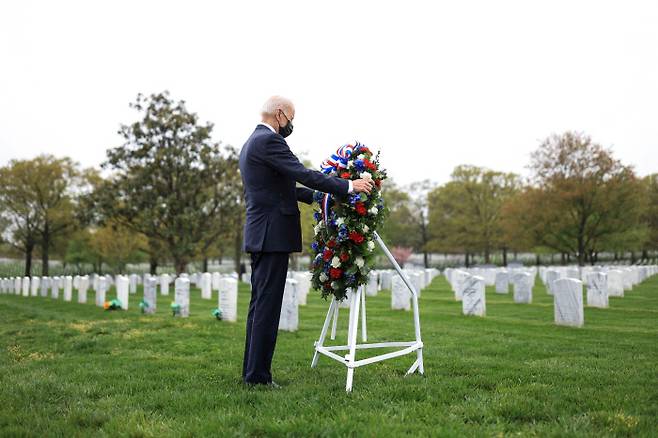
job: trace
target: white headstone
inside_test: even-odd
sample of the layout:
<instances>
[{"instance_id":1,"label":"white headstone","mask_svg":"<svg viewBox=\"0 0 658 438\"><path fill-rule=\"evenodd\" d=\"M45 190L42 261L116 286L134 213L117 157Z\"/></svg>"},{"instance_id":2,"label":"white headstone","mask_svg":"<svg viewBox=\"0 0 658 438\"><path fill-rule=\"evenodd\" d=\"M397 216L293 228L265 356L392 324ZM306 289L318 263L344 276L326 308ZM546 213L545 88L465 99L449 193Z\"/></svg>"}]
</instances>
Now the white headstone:
<instances>
[{"instance_id":1,"label":"white headstone","mask_svg":"<svg viewBox=\"0 0 658 438\"><path fill-rule=\"evenodd\" d=\"M175 303L180 306L180 310L176 316L185 317L189 317L189 306L190 300L189 296L190 292L190 280L187 278L178 278L175 282Z\"/></svg>"},{"instance_id":2,"label":"white headstone","mask_svg":"<svg viewBox=\"0 0 658 438\"><path fill-rule=\"evenodd\" d=\"M299 322L298 317L297 285L297 281L293 279L286 279L283 297L281 312L278 329L285 331L297 331Z\"/></svg>"},{"instance_id":3,"label":"white headstone","mask_svg":"<svg viewBox=\"0 0 658 438\"><path fill-rule=\"evenodd\" d=\"M33 276L31 279L31 296L37 296L40 286L40 281L41 281L40 277Z\"/></svg>"},{"instance_id":4,"label":"white headstone","mask_svg":"<svg viewBox=\"0 0 658 438\"><path fill-rule=\"evenodd\" d=\"M365 289L367 297L368 296L376 296L378 293L378 276L377 272L373 271L371 271L368 275L368 282Z\"/></svg>"},{"instance_id":5,"label":"white headstone","mask_svg":"<svg viewBox=\"0 0 658 438\"><path fill-rule=\"evenodd\" d=\"M455 295L455 300L460 301L462 300L463 283L470 274L467 272L455 269L451 271L451 276L450 274L452 289Z\"/></svg>"},{"instance_id":6,"label":"white headstone","mask_svg":"<svg viewBox=\"0 0 658 438\"><path fill-rule=\"evenodd\" d=\"M381 271L380 274L380 288L389 290L392 289L392 279L393 275L391 271Z\"/></svg>"},{"instance_id":7,"label":"white headstone","mask_svg":"<svg viewBox=\"0 0 658 438\"><path fill-rule=\"evenodd\" d=\"M296 289L297 293L297 300L299 305L307 305L307 297L310 290L311 284L311 274L307 272L293 272L293 279L297 281Z\"/></svg>"},{"instance_id":8,"label":"white headstone","mask_svg":"<svg viewBox=\"0 0 658 438\"><path fill-rule=\"evenodd\" d=\"M60 281L60 277L56 276L52 278L51 283L51 297L54 299L59 299L59 292L61 285Z\"/></svg>"},{"instance_id":9,"label":"white headstone","mask_svg":"<svg viewBox=\"0 0 658 438\"><path fill-rule=\"evenodd\" d=\"M584 323L583 294L581 281L576 279L567 278L556 280L553 284L555 323L559 325L564 325L578 327L582 327Z\"/></svg>"},{"instance_id":10,"label":"white headstone","mask_svg":"<svg viewBox=\"0 0 658 438\"><path fill-rule=\"evenodd\" d=\"M237 321L237 308L238 286L238 281L230 277L222 278L220 282L220 289L218 295L218 306L221 310L222 314L222 319L233 322Z\"/></svg>"},{"instance_id":11,"label":"white headstone","mask_svg":"<svg viewBox=\"0 0 658 438\"><path fill-rule=\"evenodd\" d=\"M139 276L136 274L131 274L129 277L130 284L129 287L129 293L132 294L136 294L137 290L137 286L139 281Z\"/></svg>"},{"instance_id":12,"label":"white headstone","mask_svg":"<svg viewBox=\"0 0 658 438\"><path fill-rule=\"evenodd\" d=\"M172 278L170 275L165 273L166 274L161 274L159 279L160 281L160 287L161 295L166 296L170 295L169 294L169 289Z\"/></svg>"},{"instance_id":13,"label":"white headstone","mask_svg":"<svg viewBox=\"0 0 658 438\"><path fill-rule=\"evenodd\" d=\"M123 310L128 310L129 300L129 293L130 281L129 277L121 275L117 275L116 280L116 288L117 298L120 302Z\"/></svg>"},{"instance_id":14,"label":"white headstone","mask_svg":"<svg viewBox=\"0 0 658 438\"><path fill-rule=\"evenodd\" d=\"M607 289L608 287L608 296L617 297L624 297L624 288L623 283L622 272L618 270L611 270L607 272L608 278Z\"/></svg>"},{"instance_id":15,"label":"white headstone","mask_svg":"<svg viewBox=\"0 0 658 438\"><path fill-rule=\"evenodd\" d=\"M552 286L553 282L560 278L560 275L558 271L549 269L550 270L546 270L545 277L545 282L546 290L549 295L553 295L552 288Z\"/></svg>"},{"instance_id":16,"label":"white headstone","mask_svg":"<svg viewBox=\"0 0 658 438\"><path fill-rule=\"evenodd\" d=\"M144 294L143 298L144 304L142 308L143 313L148 314L155 314L157 309L157 283L155 277L148 276L144 281L143 290L144 290Z\"/></svg>"},{"instance_id":17,"label":"white headstone","mask_svg":"<svg viewBox=\"0 0 658 438\"><path fill-rule=\"evenodd\" d=\"M87 292L89 288L89 277L85 275L86 276L83 276L79 277L78 285L77 290L78 288L78 303L79 303L83 304L87 302Z\"/></svg>"},{"instance_id":18,"label":"white headstone","mask_svg":"<svg viewBox=\"0 0 658 438\"><path fill-rule=\"evenodd\" d=\"M201 275L200 283L201 295L203 299L212 299L212 278L211 274L206 272Z\"/></svg>"},{"instance_id":19,"label":"white headstone","mask_svg":"<svg viewBox=\"0 0 658 438\"><path fill-rule=\"evenodd\" d=\"M407 310L407 311L411 309L411 293L401 277L398 275L393 275L391 282L391 308L394 310Z\"/></svg>"},{"instance_id":20,"label":"white headstone","mask_svg":"<svg viewBox=\"0 0 658 438\"><path fill-rule=\"evenodd\" d=\"M507 294L509 291L509 273L506 271L497 271L495 278L495 292L499 294Z\"/></svg>"},{"instance_id":21,"label":"white headstone","mask_svg":"<svg viewBox=\"0 0 658 438\"><path fill-rule=\"evenodd\" d=\"M22 283L22 295L27 298L30 294L30 277L25 277L23 278ZM16 287L21 285L19 281L20 280L17 276L17 278L15 283L15 290L20 290L18 289L20 288Z\"/></svg>"},{"instance_id":22,"label":"white headstone","mask_svg":"<svg viewBox=\"0 0 658 438\"><path fill-rule=\"evenodd\" d=\"M65 276L64 278L63 276L64 281L63 288L63 297L64 301L69 302L72 300L72 288L73 278L70 276Z\"/></svg>"},{"instance_id":23,"label":"white headstone","mask_svg":"<svg viewBox=\"0 0 658 438\"><path fill-rule=\"evenodd\" d=\"M95 292L95 305L103 308L106 298L106 293L109 288L109 282L105 276L98 276L98 287Z\"/></svg>"},{"instance_id":24,"label":"white headstone","mask_svg":"<svg viewBox=\"0 0 658 438\"><path fill-rule=\"evenodd\" d=\"M218 272L213 272L212 275L212 289L215 290L219 291L220 290L221 274Z\"/></svg>"},{"instance_id":25,"label":"white headstone","mask_svg":"<svg viewBox=\"0 0 658 438\"><path fill-rule=\"evenodd\" d=\"M41 278L40 289L39 295L42 297L47 297L48 295L48 290L50 287L50 278L46 276L42 276Z\"/></svg>"},{"instance_id":26,"label":"white headstone","mask_svg":"<svg viewBox=\"0 0 658 438\"><path fill-rule=\"evenodd\" d=\"M590 272L587 276L587 306L594 307L607 308L609 304L607 285L607 274L600 272Z\"/></svg>"},{"instance_id":27,"label":"white headstone","mask_svg":"<svg viewBox=\"0 0 658 438\"><path fill-rule=\"evenodd\" d=\"M532 303L532 289L533 277L530 273L520 272L513 275L512 280L514 292L514 302L519 303Z\"/></svg>"},{"instance_id":28,"label":"white headstone","mask_svg":"<svg viewBox=\"0 0 658 438\"><path fill-rule=\"evenodd\" d=\"M463 315L486 316L485 288L485 283L484 278L477 276L468 276L464 282L464 287L462 293L462 301Z\"/></svg>"}]
</instances>

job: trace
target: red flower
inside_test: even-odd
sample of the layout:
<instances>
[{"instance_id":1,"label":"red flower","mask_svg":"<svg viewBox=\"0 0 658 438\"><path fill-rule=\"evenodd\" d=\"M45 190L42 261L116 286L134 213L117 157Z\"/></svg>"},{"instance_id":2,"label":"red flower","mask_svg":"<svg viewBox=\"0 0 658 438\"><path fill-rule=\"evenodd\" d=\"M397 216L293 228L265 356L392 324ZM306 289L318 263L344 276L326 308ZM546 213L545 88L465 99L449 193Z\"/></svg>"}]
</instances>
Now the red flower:
<instances>
[{"instance_id":1,"label":"red flower","mask_svg":"<svg viewBox=\"0 0 658 438\"><path fill-rule=\"evenodd\" d=\"M342 277L343 273L344 272L340 269L336 268L331 268L330 271L330 277L333 279L338 279Z\"/></svg>"},{"instance_id":2,"label":"red flower","mask_svg":"<svg viewBox=\"0 0 658 438\"><path fill-rule=\"evenodd\" d=\"M332 248L334 248L336 245L336 241L333 239L327 242L327 247Z\"/></svg>"},{"instance_id":3,"label":"red flower","mask_svg":"<svg viewBox=\"0 0 658 438\"><path fill-rule=\"evenodd\" d=\"M376 179L375 181L374 179L375 186L378 188L382 187L381 186L381 181L380 179Z\"/></svg>"},{"instance_id":4,"label":"red flower","mask_svg":"<svg viewBox=\"0 0 658 438\"><path fill-rule=\"evenodd\" d=\"M330 261L334 253L331 249L325 249L322 256L323 260L326 262Z\"/></svg>"},{"instance_id":5,"label":"red flower","mask_svg":"<svg viewBox=\"0 0 658 438\"><path fill-rule=\"evenodd\" d=\"M358 244L362 243L364 240L364 236L357 232L353 231L349 233L349 236L352 241Z\"/></svg>"},{"instance_id":6,"label":"red flower","mask_svg":"<svg viewBox=\"0 0 658 438\"><path fill-rule=\"evenodd\" d=\"M350 179L351 176L349 172L343 172L340 176L341 178L346 179Z\"/></svg>"},{"instance_id":7,"label":"red flower","mask_svg":"<svg viewBox=\"0 0 658 438\"><path fill-rule=\"evenodd\" d=\"M367 147L363 146L359 149L359 153L363 153L372 154L372 152Z\"/></svg>"},{"instance_id":8,"label":"red flower","mask_svg":"<svg viewBox=\"0 0 658 438\"><path fill-rule=\"evenodd\" d=\"M367 213L367 211L363 203L361 202L356 202L355 204L355 208L357 213L362 216L365 216Z\"/></svg>"},{"instance_id":9,"label":"red flower","mask_svg":"<svg viewBox=\"0 0 658 438\"><path fill-rule=\"evenodd\" d=\"M330 292L332 288L331 287L331 283L328 281L323 284L324 288L329 290Z\"/></svg>"},{"instance_id":10,"label":"red flower","mask_svg":"<svg viewBox=\"0 0 658 438\"><path fill-rule=\"evenodd\" d=\"M363 165L366 166L366 169L375 170L377 170L377 166L371 161L367 159L363 160Z\"/></svg>"},{"instance_id":11,"label":"red flower","mask_svg":"<svg viewBox=\"0 0 658 438\"><path fill-rule=\"evenodd\" d=\"M344 252L340 254L340 259L342 262L346 262L350 257L348 253L346 252Z\"/></svg>"}]
</instances>

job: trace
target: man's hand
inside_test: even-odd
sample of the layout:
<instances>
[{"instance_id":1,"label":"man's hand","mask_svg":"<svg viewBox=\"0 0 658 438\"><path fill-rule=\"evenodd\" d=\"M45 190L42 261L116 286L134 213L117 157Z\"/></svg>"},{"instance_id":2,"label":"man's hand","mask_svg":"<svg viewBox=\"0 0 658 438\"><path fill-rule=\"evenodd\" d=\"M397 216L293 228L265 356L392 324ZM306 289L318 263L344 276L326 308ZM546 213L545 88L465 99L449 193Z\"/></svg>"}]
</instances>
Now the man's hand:
<instances>
[{"instance_id":1,"label":"man's hand","mask_svg":"<svg viewBox=\"0 0 658 438\"><path fill-rule=\"evenodd\" d=\"M367 194L371 194L370 193L374 185L372 179L357 179L352 181L353 188L353 192L358 193L362 192Z\"/></svg>"}]
</instances>

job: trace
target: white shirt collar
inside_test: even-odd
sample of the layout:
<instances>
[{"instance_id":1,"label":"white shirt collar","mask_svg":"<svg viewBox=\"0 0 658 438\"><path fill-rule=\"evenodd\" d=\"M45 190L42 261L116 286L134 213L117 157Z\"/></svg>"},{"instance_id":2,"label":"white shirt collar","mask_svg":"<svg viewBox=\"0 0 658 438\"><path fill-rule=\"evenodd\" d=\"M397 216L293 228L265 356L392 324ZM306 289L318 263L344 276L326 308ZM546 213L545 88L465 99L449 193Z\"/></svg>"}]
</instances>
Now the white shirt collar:
<instances>
[{"instance_id":1,"label":"white shirt collar","mask_svg":"<svg viewBox=\"0 0 658 438\"><path fill-rule=\"evenodd\" d=\"M264 122L260 122L259 124L264 126L271 130L272 132L276 133L276 131L273 127L268 124Z\"/></svg>"}]
</instances>

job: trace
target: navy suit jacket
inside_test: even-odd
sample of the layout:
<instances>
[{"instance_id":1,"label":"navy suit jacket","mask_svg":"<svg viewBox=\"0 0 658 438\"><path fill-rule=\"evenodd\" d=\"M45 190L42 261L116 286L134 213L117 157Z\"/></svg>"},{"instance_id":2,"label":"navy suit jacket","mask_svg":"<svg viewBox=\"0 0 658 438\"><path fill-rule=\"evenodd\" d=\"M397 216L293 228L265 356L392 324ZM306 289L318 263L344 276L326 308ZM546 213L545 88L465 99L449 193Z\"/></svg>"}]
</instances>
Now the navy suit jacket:
<instances>
[{"instance_id":1,"label":"navy suit jacket","mask_svg":"<svg viewBox=\"0 0 658 438\"><path fill-rule=\"evenodd\" d=\"M249 253L266 252L300 252L302 247L300 216L297 200L309 204L313 203L313 189L343 197L348 192L349 184L347 180L329 176L317 171L307 169L290 150L284 138L263 125L258 125L241 150L239 161L239 166L243 183L246 206L246 219L244 229L244 250ZM308 188L295 186L297 181Z\"/></svg>"}]
</instances>

